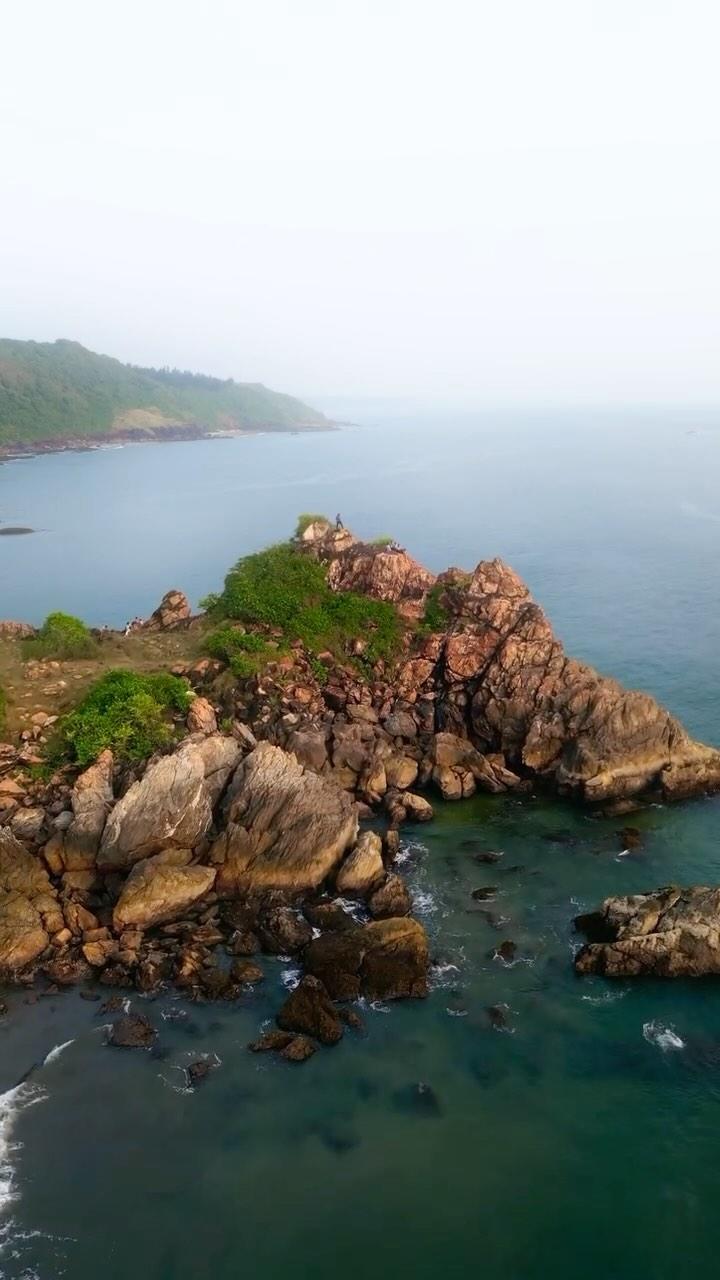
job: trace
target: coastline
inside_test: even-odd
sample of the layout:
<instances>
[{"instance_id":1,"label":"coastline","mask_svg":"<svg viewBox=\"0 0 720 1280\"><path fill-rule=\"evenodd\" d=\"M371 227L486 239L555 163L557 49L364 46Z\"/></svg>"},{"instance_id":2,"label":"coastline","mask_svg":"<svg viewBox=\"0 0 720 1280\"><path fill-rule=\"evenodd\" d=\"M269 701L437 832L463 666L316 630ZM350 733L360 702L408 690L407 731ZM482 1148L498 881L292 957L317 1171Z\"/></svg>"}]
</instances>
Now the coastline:
<instances>
[{"instance_id":1,"label":"coastline","mask_svg":"<svg viewBox=\"0 0 720 1280\"><path fill-rule=\"evenodd\" d=\"M268 434L301 434L333 432L339 430L342 424L329 420L327 424L309 423L298 423L291 426L280 427L270 424L246 428L211 430L193 424L173 426L155 430L151 428L131 428L93 435L60 437L30 442L16 442L0 445L0 463L64 452L83 452L122 447L138 444L175 443L203 440L237 438Z\"/></svg>"}]
</instances>

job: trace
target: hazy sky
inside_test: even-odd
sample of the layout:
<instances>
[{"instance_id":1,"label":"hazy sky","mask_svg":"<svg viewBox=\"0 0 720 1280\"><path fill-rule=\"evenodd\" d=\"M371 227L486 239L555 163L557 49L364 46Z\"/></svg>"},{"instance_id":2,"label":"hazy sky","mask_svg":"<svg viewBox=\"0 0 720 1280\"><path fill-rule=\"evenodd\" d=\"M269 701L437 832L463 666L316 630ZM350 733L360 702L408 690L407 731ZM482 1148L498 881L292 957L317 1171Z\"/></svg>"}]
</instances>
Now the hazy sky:
<instances>
[{"instance_id":1,"label":"hazy sky","mask_svg":"<svg viewBox=\"0 0 720 1280\"><path fill-rule=\"evenodd\" d=\"M422 396L459 401L720 401L720 5L714 0L145 0L37 0L3 6L0 110L0 335L27 338L75 337L87 345L137 363L172 364L253 380L304 395Z\"/></svg>"}]
</instances>

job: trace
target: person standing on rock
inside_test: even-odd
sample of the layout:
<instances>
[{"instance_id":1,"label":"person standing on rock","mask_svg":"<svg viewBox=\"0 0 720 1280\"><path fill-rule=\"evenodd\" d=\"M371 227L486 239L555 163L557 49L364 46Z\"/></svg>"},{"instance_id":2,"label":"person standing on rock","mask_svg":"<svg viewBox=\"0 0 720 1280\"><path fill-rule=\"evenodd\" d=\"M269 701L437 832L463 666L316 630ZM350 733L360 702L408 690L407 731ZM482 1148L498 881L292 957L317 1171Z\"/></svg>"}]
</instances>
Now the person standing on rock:
<instances>
[{"instance_id":1,"label":"person standing on rock","mask_svg":"<svg viewBox=\"0 0 720 1280\"><path fill-rule=\"evenodd\" d=\"M340 513L336 514L336 530L339 531L344 529L344 525Z\"/></svg>"}]
</instances>

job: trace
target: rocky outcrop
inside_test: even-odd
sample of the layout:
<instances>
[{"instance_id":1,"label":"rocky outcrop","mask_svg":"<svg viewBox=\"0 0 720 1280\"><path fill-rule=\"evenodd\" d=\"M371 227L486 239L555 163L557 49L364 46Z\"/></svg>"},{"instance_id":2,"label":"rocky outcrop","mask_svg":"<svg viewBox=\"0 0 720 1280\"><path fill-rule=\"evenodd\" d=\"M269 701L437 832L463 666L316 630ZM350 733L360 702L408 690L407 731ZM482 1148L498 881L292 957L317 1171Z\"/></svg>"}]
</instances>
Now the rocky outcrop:
<instances>
[{"instance_id":1,"label":"rocky outcrop","mask_svg":"<svg viewBox=\"0 0 720 1280\"><path fill-rule=\"evenodd\" d=\"M720 752L693 741L679 723L649 695L623 689L619 684L566 655L545 616L517 574L500 560L480 562L472 574L450 569L437 579L406 560L405 553L369 547L354 540L338 549L332 530L314 539L310 550L328 565L328 582L334 589L351 590L393 601L406 617L422 616L431 585L446 625L434 634L421 633L412 643L393 680L390 698L374 708L389 731L400 729L413 745L423 733L449 735L445 742L431 743L429 775L447 799L460 798L478 787L493 791L520 789L531 778L541 779L563 794L573 794L592 804L605 804L652 792L667 800L720 789ZM334 766L341 785L348 785L347 768L353 764ZM333 707L348 711L332 687ZM397 716L413 716L415 734L406 723Z\"/></svg>"},{"instance_id":2,"label":"rocky outcrop","mask_svg":"<svg viewBox=\"0 0 720 1280\"><path fill-rule=\"evenodd\" d=\"M215 869L205 866L189 865L190 851L169 850L135 864L125 883L113 913L113 924L117 933L129 928L144 929L181 917L185 911L205 896L215 883Z\"/></svg>"},{"instance_id":3,"label":"rocky outcrop","mask_svg":"<svg viewBox=\"0 0 720 1280\"><path fill-rule=\"evenodd\" d=\"M293 756L268 743L260 743L237 769L227 796L227 826L214 844L209 857L218 870L216 888L220 895L230 896L259 890L287 889L299 892L317 888L340 862L345 852L355 841L358 828L357 807L343 791L303 768Z\"/></svg>"},{"instance_id":4,"label":"rocky outcrop","mask_svg":"<svg viewBox=\"0 0 720 1280\"><path fill-rule=\"evenodd\" d=\"M215 736L207 738L188 738L177 751L150 764L142 778L133 784L112 810L104 830L97 859L97 867L105 872L130 868L134 863L167 849L192 849L208 831L212 819L213 805L241 752L234 739Z\"/></svg>"},{"instance_id":5,"label":"rocky outcrop","mask_svg":"<svg viewBox=\"0 0 720 1280\"><path fill-rule=\"evenodd\" d=\"M30 638L36 635L36 629L29 624L24 622L11 620L0 620L0 640L16 640Z\"/></svg>"},{"instance_id":6,"label":"rocky outcrop","mask_svg":"<svg viewBox=\"0 0 720 1280\"><path fill-rule=\"evenodd\" d=\"M580 917L575 924L592 939L576 956L575 965L578 974L597 973L610 977L649 975L660 977L686 976L693 977L720 973L720 888L699 886L684 889L672 886L651 893L606 899L600 912Z\"/></svg>"},{"instance_id":7,"label":"rocky outcrop","mask_svg":"<svg viewBox=\"0 0 720 1280\"><path fill-rule=\"evenodd\" d=\"M320 559L328 564L328 583L333 590L350 590L395 604L401 615L409 619L419 619L422 615L427 594L436 578L405 551L391 546L375 546L360 542L346 530L337 530L319 521L305 531L302 541Z\"/></svg>"},{"instance_id":8,"label":"rocky outcrop","mask_svg":"<svg viewBox=\"0 0 720 1280\"><path fill-rule=\"evenodd\" d=\"M329 932L312 941L303 955L306 972L320 979L332 999L351 1000L364 996L371 1000L426 996L429 959L427 938L423 927L415 919L405 918L380 920L340 932Z\"/></svg>"},{"instance_id":9,"label":"rocky outcrop","mask_svg":"<svg viewBox=\"0 0 720 1280\"><path fill-rule=\"evenodd\" d=\"M172 589L163 596L161 603L144 624L145 628L152 630L166 630L187 622L192 616L191 606L185 594L177 589Z\"/></svg>"}]
</instances>

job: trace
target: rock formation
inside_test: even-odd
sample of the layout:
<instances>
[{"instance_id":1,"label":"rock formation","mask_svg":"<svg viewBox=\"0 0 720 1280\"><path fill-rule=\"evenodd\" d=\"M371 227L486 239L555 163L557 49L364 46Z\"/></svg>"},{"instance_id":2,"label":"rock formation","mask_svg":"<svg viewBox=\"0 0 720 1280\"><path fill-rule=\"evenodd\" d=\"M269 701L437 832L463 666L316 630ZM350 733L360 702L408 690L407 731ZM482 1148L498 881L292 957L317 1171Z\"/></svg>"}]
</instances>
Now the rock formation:
<instances>
[{"instance_id":1,"label":"rock formation","mask_svg":"<svg viewBox=\"0 0 720 1280\"><path fill-rule=\"evenodd\" d=\"M165 630L187 622L192 616L191 606L185 594L177 589L173 589L165 593L160 604L144 624L145 628L152 630Z\"/></svg>"},{"instance_id":2,"label":"rock formation","mask_svg":"<svg viewBox=\"0 0 720 1280\"><path fill-rule=\"evenodd\" d=\"M318 887L339 863L344 853L355 841L358 829L357 808L343 791L302 768L293 756L267 743L260 743L238 768L228 795L227 826L212 848L211 861L218 866L217 890L220 895L236 895L242 892L272 889L310 890Z\"/></svg>"},{"instance_id":3,"label":"rock formation","mask_svg":"<svg viewBox=\"0 0 720 1280\"><path fill-rule=\"evenodd\" d=\"M576 955L575 966L578 973L599 973L609 977L648 975L663 977L683 976L692 977L720 973L720 888L698 886L684 889L672 886L646 894L609 898L605 901L600 912L580 917L575 923L592 940Z\"/></svg>"}]
</instances>

